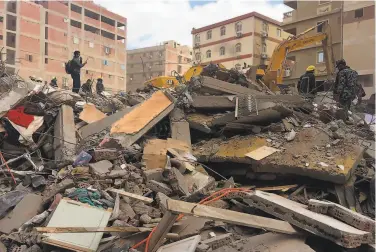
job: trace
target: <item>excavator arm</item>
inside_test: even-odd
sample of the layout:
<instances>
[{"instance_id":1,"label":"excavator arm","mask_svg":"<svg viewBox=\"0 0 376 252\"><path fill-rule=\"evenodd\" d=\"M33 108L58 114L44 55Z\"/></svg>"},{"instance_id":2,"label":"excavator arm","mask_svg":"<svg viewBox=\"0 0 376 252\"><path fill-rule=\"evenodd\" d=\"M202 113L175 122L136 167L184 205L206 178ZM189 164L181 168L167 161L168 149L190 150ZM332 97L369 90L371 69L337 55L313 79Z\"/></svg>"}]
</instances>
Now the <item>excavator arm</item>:
<instances>
[{"instance_id":1,"label":"excavator arm","mask_svg":"<svg viewBox=\"0 0 376 252\"><path fill-rule=\"evenodd\" d=\"M333 77L334 73L334 57L332 47L331 34L327 23L322 23L324 32L308 37L304 35L318 26L311 27L311 28L296 36L290 37L286 40L280 43L275 49L271 58L269 66L265 75L263 79L265 84L273 90L279 89L275 86L283 84L284 68L286 58L288 53L316 43L318 42L322 42L326 67L328 75Z\"/></svg>"}]
</instances>

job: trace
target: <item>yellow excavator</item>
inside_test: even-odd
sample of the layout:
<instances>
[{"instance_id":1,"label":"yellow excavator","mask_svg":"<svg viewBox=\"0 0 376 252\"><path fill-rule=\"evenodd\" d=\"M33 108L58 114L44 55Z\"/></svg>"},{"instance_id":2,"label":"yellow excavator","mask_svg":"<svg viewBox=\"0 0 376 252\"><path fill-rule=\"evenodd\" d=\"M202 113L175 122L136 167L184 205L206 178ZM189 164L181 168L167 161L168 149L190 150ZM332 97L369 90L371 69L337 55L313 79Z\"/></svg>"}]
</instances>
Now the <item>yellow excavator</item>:
<instances>
[{"instance_id":1,"label":"yellow excavator","mask_svg":"<svg viewBox=\"0 0 376 252\"><path fill-rule=\"evenodd\" d=\"M322 43L326 68L328 76L334 76L335 66L335 61L333 52L332 47L332 41L330 27L326 22L322 22L316 26L312 27L301 33L295 36L291 36L286 40L280 43L275 49L271 58L270 63L262 80L265 85L273 91L281 90L278 85L283 85L283 78L285 70L284 68L287 54L293 51L318 42ZM316 34L312 36L306 36L307 33L317 28L317 26L322 26L322 32Z\"/></svg>"},{"instance_id":2,"label":"yellow excavator","mask_svg":"<svg viewBox=\"0 0 376 252\"><path fill-rule=\"evenodd\" d=\"M179 85L178 76L178 75L175 70L170 74L173 76L159 76L151 79L145 82L144 81L144 85L151 85L155 87L164 88L174 87L178 85ZM200 75L203 70L204 67L208 65L209 64L198 64L200 65L193 66L188 69L183 75L182 77L184 78L185 82L190 80L193 76L197 76ZM222 64L218 64L219 69L226 69Z\"/></svg>"}]
</instances>

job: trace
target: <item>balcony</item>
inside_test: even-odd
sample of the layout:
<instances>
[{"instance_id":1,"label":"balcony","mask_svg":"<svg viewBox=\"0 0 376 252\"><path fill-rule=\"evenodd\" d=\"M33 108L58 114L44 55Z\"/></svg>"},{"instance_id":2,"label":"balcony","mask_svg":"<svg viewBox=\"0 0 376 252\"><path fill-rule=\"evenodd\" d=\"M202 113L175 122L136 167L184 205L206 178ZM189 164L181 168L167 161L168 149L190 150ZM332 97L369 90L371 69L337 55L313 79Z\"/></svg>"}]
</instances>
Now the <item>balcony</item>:
<instances>
[{"instance_id":1,"label":"balcony","mask_svg":"<svg viewBox=\"0 0 376 252\"><path fill-rule=\"evenodd\" d=\"M284 4L295 10L297 9L297 0L284 0Z\"/></svg>"},{"instance_id":2,"label":"balcony","mask_svg":"<svg viewBox=\"0 0 376 252\"><path fill-rule=\"evenodd\" d=\"M292 22L297 21L297 13L295 9L294 11L292 11L284 13L283 18L283 24L291 23Z\"/></svg>"}]
</instances>

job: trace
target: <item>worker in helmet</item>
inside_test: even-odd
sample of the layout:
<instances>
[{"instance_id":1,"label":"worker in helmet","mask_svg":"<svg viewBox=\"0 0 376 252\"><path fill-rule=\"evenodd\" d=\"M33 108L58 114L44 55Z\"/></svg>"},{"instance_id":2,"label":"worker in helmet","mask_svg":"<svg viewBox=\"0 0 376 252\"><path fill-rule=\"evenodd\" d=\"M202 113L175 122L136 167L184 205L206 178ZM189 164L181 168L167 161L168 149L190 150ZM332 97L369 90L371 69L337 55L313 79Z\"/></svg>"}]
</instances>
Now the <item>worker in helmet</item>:
<instances>
[{"instance_id":1,"label":"worker in helmet","mask_svg":"<svg viewBox=\"0 0 376 252\"><path fill-rule=\"evenodd\" d=\"M92 94L92 81L91 79L87 79L87 80L81 87L81 91L86 94Z\"/></svg>"},{"instance_id":2,"label":"worker in helmet","mask_svg":"<svg viewBox=\"0 0 376 252\"><path fill-rule=\"evenodd\" d=\"M299 80L297 88L300 94L305 96L308 97L314 97L317 92L316 87L316 83L315 76L314 71L315 73L315 66L311 65L307 67L305 74L302 75Z\"/></svg>"},{"instance_id":3,"label":"worker in helmet","mask_svg":"<svg viewBox=\"0 0 376 252\"><path fill-rule=\"evenodd\" d=\"M37 78L36 82L41 83L43 83L43 79L40 77L38 78Z\"/></svg>"},{"instance_id":4,"label":"worker in helmet","mask_svg":"<svg viewBox=\"0 0 376 252\"><path fill-rule=\"evenodd\" d=\"M51 80L50 84L49 84L51 87L58 88L57 79L57 77L53 77Z\"/></svg>"},{"instance_id":5,"label":"worker in helmet","mask_svg":"<svg viewBox=\"0 0 376 252\"><path fill-rule=\"evenodd\" d=\"M98 93L99 95L104 91L104 87L103 80L101 76L100 75L97 79L96 88L97 95Z\"/></svg>"},{"instance_id":6,"label":"worker in helmet","mask_svg":"<svg viewBox=\"0 0 376 252\"><path fill-rule=\"evenodd\" d=\"M36 76L34 75L28 77L31 79L29 80L36 81Z\"/></svg>"}]
</instances>

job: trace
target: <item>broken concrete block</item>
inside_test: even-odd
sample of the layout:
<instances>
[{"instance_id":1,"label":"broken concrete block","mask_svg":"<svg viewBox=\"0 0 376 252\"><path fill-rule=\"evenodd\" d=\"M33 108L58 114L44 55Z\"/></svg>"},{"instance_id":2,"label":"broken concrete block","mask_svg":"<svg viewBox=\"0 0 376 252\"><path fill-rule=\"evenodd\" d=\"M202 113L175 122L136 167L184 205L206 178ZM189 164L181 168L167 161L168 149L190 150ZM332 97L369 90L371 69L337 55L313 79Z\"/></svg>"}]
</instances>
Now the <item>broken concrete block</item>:
<instances>
[{"instance_id":1,"label":"broken concrete block","mask_svg":"<svg viewBox=\"0 0 376 252\"><path fill-rule=\"evenodd\" d=\"M154 180L160 182L164 181L163 180L163 176L162 175L163 169L161 168L155 168L157 169L144 170L143 173L144 177L146 181L150 180Z\"/></svg>"},{"instance_id":2,"label":"broken concrete block","mask_svg":"<svg viewBox=\"0 0 376 252\"><path fill-rule=\"evenodd\" d=\"M9 209L17 205L24 197L24 196L29 193L26 191L17 190L6 193L0 196L0 218L4 216Z\"/></svg>"},{"instance_id":3,"label":"broken concrete block","mask_svg":"<svg viewBox=\"0 0 376 252\"><path fill-rule=\"evenodd\" d=\"M148 214L151 209L150 209L151 207L146 205L142 202L136 202L138 203L132 206L133 210L136 214L142 215L144 214Z\"/></svg>"},{"instance_id":4,"label":"broken concrete block","mask_svg":"<svg viewBox=\"0 0 376 252\"><path fill-rule=\"evenodd\" d=\"M345 137L345 133L343 129L339 129L334 132L333 133L333 137L336 139L344 139Z\"/></svg>"},{"instance_id":5,"label":"broken concrete block","mask_svg":"<svg viewBox=\"0 0 376 252\"><path fill-rule=\"evenodd\" d=\"M200 243L208 246L212 249L214 250L216 249L232 243L233 242L232 233L228 233L228 234L219 235L209 239L202 241Z\"/></svg>"},{"instance_id":6,"label":"broken concrete block","mask_svg":"<svg viewBox=\"0 0 376 252\"><path fill-rule=\"evenodd\" d=\"M191 252L195 252L199 242L200 242L201 238L200 234L195 236L191 237L175 242L171 243L167 245L162 246L155 252L169 252L176 251L176 252L180 251Z\"/></svg>"},{"instance_id":7,"label":"broken concrete block","mask_svg":"<svg viewBox=\"0 0 376 252\"><path fill-rule=\"evenodd\" d=\"M146 224L150 223L152 219L148 214L143 214L139 217L141 218L139 219L141 223Z\"/></svg>"},{"instance_id":8,"label":"broken concrete block","mask_svg":"<svg viewBox=\"0 0 376 252\"><path fill-rule=\"evenodd\" d=\"M213 251L214 252L234 251L265 252L295 251L298 252L314 252L314 250L309 246L305 244L305 237L300 235L291 235L272 233L267 233L258 235L236 241L229 245L223 246L223 247Z\"/></svg>"},{"instance_id":9,"label":"broken concrete block","mask_svg":"<svg viewBox=\"0 0 376 252\"><path fill-rule=\"evenodd\" d=\"M110 179L119 178L124 178L124 179L128 177L129 176L129 172L126 170L111 170L111 172L110 173L105 175L106 178L112 178ZM103 161L105 161L104 159Z\"/></svg>"},{"instance_id":10,"label":"broken concrete block","mask_svg":"<svg viewBox=\"0 0 376 252\"><path fill-rule=\"evenodd\" d=\"M33 187L34 188L38 188L39 186L46 185L47 183L46 178L45 180L44 176L40 175L33 175L31 178L31 183Z\"/></svg>"},{"instance_id":11,"label":"broken concrete block","mask_svg":"<svg viewBox=\"0 0 376 252\"><path fill-rule=\"evenodd\" d=\"M121 201L120 204L119 208L124 215L125 216L129 218L127 219L131 219L135 218L136 214L130 204L126 203L125 203Z\"/></svg>"},{"instance_id":12,"label":"broken concrete block","mask_svg":"<svg viewBox=\"0 0 376 252\"><path fill-rule=\"evenodd\" d=\"M67 189L74 187L74 181L71 179L65 179L56 185L52 185L47 188L43 191L43 202L45 203L51 200L56 194L64 192Z\"/></svg>"},{"instance_id":13,"label":"broken concrete block","mask_svg":"<svg viewBox=\"0 0 376 252\"><path fill-rule=\"evenodd\" d=\"M93 163L89 164L89 166L91 170L92 173L96 175L103 175L109 172L110 172L110 170L113 166L113 165L110 161L106 160L103 160L96 163Z\"/></svg>"},{"instance_id":14,"label":"broken concrete block","mask_svg":"<svg viewBox=\"0 0 376 252\"><path fill-rule=\"evenodd\" d=\"M375 221L368 217L353 211L347 208L335 203L331 202L326 202L312 199L307 203L309 203L308 208L312 211L319 213L328 215L332 217L340 220L348 224L361 230L366 231L373 233L375 232L375 225L376 225Z\"/></svg>"},{"instance_id":15,"label":"broken concrete block","mask_svg":"<svg viewBox=\"0 0 376 252\"><path fill-rule=\"evenodd\" d=\"M312 233L334 242L341 246L348 248L354 248L358 247L362 244L369 244L372 240L372 234L355 228L331 217L310 211L295 202L282 197L278 195L264 192L256 190L254 193L250 193L251 197L243 200L250 205L266 212L278 218L280 218L294 225Z\"/></svg>"},{"instance_id":16,"label":"broken concrete block","mask_svg":"<svg viewBox=\"0 0 376 252\"><path fill-rule=\"evenodd\" d=\"M166 169L163 173L164 178L168 180L173 190L180 196L188 196L189 194L188 187L184 177L179 171L179 170L173 167L170 169Z\"/></svg>"},{"instance_id":17,"label":"broken concrete block","mask_svg":"<svg viewBox=\"0 0 376 252\"><path fill-rule=\"evenodd\" d=\"M72 107L66 105L62 105L59 112L55 122L54 129L54 136L55 136L54 140L55 160L65 160L74 162L76 155L76 144L77 142L76 137L76 133L74 120L74 116Z\"/></svg>"},{"instance_id":18,"label":"broken concrete block","mask_svg":"<svg viewBox=\"0 0 376 252\"><path fill-rule=\"evenodd\" d=\"M179 108L175 108L170 114L170 116L171 138L174 139L182 141L186 143L190 146L191 146L191 139L189 125L185 118L184 112L180 109Z\"/></svg>"},{"instance_id":19,"label":"broken concrete block","mask_svg":"<svg viewBox=\"0 0 376 252\"><path fill-rule=\"evenodd\" d=\"M156 193L160 192L161 193L166 194L164 195L170 196L173 192L172 190L167 184L153 180L149 180L148 182L147 180L146 186L150 189Z\"/></svg>"},{"instance_id":20,"label":"broken concrete block","mask_svg":"<svg viewBox=\"0 0 376 252\"><path fill-rule=\"evenodd\" d=\"M38 214L38 213L42 208L42 197L38 195L32 194L28 194L23 198L9 214L0 220L0 232L5 234L9 234L15 230L22 226L22 224Z\"/></svg>"}]
</instances>

